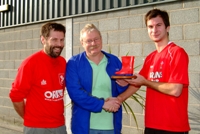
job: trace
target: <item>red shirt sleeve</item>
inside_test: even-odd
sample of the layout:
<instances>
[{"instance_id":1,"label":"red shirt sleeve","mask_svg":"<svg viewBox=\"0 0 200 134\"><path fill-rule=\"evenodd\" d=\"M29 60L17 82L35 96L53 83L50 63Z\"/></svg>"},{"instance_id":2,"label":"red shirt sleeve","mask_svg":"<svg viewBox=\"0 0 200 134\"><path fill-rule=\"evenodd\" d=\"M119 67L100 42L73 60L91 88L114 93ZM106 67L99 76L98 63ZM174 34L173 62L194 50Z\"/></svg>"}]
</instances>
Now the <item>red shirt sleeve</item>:
<instances>
[{"instance_id":1,"label":"red shirt sleeve","mask_svg":"<svg viewBox=\"0 0 200 134\"><path fill-rule=\"evenodd\" d=\"M174 52L172 61L170 71L171 73L169 79L168 83L169 82L176 83L180 83L186 85L190 84L189 83L188 72L188 67L189 59L187 54L184 49L180 48L178 50Z\"/></svg>"},{"instance_id":2,"label":"red shirt sleeve","mask_svg":"<svg viewBox=\"0 0 200 134\"><path fill-rule=\"evenodd\" d=\"M12 87L9 95L12 101L15 102L19 102L24 100L22 99L25 99L30 90L31 86L31 82L32 74L31 64L29 60L25 60L18 69L18 71L15 79L13 83L12 82Z\"/></svg>"}]
</instances>

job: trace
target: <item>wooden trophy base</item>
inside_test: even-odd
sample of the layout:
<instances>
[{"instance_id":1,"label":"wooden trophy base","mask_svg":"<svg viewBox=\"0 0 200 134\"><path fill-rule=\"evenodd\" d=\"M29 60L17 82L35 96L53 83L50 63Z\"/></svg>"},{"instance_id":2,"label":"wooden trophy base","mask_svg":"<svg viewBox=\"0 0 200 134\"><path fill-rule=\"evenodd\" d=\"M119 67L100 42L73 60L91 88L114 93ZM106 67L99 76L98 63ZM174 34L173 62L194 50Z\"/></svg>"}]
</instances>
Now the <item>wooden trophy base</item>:
<instances>
[{"instance_id":1,"label":"wooden trophy base","mask_svg":"<svg viewBox=\"0 0 200 134\"><path fill-rule=\"evenodd\" d=\"M134 78L134 79L138 77L134 75L132 76L111 76L112 79L130 79Z\"/></svg>"}]
</instances>

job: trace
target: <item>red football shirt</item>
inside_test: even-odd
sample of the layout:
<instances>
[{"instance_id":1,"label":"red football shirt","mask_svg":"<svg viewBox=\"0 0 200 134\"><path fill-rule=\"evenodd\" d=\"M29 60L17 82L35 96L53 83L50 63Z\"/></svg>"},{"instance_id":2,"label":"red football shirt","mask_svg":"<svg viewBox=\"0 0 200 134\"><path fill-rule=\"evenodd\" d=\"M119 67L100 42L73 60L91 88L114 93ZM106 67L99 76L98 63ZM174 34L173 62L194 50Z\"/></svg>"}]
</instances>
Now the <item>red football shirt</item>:
<instances>
[{"instance_id":1,"label":"red football shirt","mask_svg":"<svg viewBox=\"0 0 200 134\"><path fill-rule=\"evenodd\" d=\"M149 80L159 82L180 83L184 85L184 87L180 96L176 97L164 94L148 87L147 88L146 96L145 115L145 127L163 130L174 131L174 132L189 131L190 129L188 121L188 87L189 83L188 76L188 63L189 61L187 53L182 48L178 46L173 43L169 43L159 54L156 50L146 57L143 68L139 73Z\"/></svg>"},{"instance_id":2,"label":"red football shirt","mask_svg":"<svg viewBox=\"0 0 200 134\"><path fill-rule=\"evenodd\" d=\"M64 115L64 104L63 100L65 84L64 83L64 76L66 67L66 63L65 59L61 56L57 58L52 58L46 54L42 50L25 59L22 63L18 70L16 78L12 85L12 88L10 93L10 97L13 102L18 102L22 101L26 98L25 110L24 121L24 125L28 127L45 128L53 128L61 126L65 124Z\"/></svg>"}]
</instances>

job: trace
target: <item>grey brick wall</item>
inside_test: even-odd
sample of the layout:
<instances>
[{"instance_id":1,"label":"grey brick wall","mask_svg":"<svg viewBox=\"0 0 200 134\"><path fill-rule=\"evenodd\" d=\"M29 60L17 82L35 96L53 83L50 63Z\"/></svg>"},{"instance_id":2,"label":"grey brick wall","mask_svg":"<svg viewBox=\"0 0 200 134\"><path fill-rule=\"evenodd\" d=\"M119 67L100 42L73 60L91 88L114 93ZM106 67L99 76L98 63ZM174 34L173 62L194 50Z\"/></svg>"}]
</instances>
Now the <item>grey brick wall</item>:
<instances>
[{"instance_id":1,"label":"grey brick wall","mask_svg":"<svg viewBox=\"0 0 200 134\"><path fill-rule=\"evenodd\" d=\"M154 43L149 39L143 18L146 12L153 8L160 8L169 12L171 25L170 33L170 40L175 42L186 50L189 56L190 61L189 65L190 87L199 93L196 99L190 92L188 110L189 110L191 130L189 134L194 134L199 133L200 129L199 128L200 124L194 120L192 115L200 113L199 109L200 105L200 38L200 0L184 0L180 1L163 4L144 6L121 10L90 15L78 16L69 19L57 20L67 26L66 43L66 48L61 54L68 59L72 54L74 55L84 51L79 41L79 33L86 23L93 23L99 28L102 33L103 41L103 50L108 52L111 47L111 52L119 57L125 55L128 51L130 55L135 55L135 66L143 64L143 58L155 49ZM27 25L3 29L0 29L0 122L5 122L22 127L22 119L16 114L8 97L11 86L17 72L17 69L24 58L37 51L42 48L39 38L39 31L42 23ZM130 104L134 111L138 122L138 130L134 120L130 112L127 114L124 110L123 115L123 134L143 134L144 124L144 111L137 103L130 99L126 100ZM140 71L141 66L135 69L135 72ZM69 124L70 120L67 116L67 123ZM144 97L145 93L139 91ZM68 109L66 115L69 116Z\"/></svg>"},{"instance_id":2,"label":"grey brick wall","mask_svg":"<svg viewBox=\"0 0 200 134\"><path fill-rule=\"evenodd\" d=\"M0 48L1 46L0 53L1 56L0 61L0 91L0 120L1 122L5 122L19 126L22 126L22 120L17 114L14 110L11 102L8 96L9 96L9 92L11 87L11 85L15 77L17 72L17 68L18 68L23 59L32 54L34 50L37 50L41 48L41 44L39 48L38 45L39 41L39 32L37 33L36 32L38 28L37 27L33 28L30 27L32 26L21 26L23 27L19 27L4 29L0 30ZM38 35L36 37L35 34L37 34ZM33 48L33 44L34 42L34 46Z\"/></svg>"}]
</instances>

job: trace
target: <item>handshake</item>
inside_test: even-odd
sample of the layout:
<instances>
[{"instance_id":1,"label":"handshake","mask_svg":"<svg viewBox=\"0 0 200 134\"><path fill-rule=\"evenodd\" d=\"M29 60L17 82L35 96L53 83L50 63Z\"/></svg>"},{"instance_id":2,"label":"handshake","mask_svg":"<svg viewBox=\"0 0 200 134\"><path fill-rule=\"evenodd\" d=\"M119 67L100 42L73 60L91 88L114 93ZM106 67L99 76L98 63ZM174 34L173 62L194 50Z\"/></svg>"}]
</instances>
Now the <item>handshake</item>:
<instances>
[{"instance_id":1,"label":"handshake","mask_svg":"<svg viewBox=\"0 0 200 134\"><path fill-rule=\"evenodd\" d=\"M103 108L105 111L110 112L117 112L120 107L122 102L119 97L109 97L111 98L107 98L104 103Z\"/></svg>"}]
</instances>

